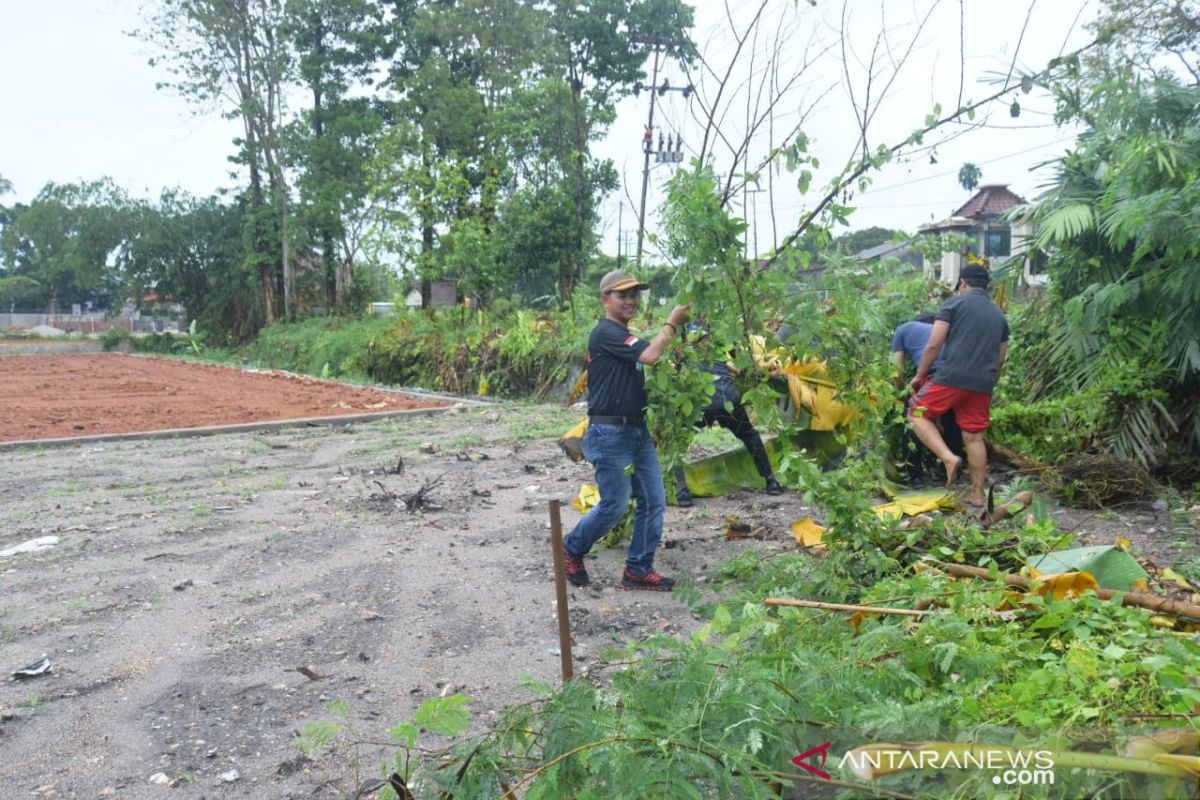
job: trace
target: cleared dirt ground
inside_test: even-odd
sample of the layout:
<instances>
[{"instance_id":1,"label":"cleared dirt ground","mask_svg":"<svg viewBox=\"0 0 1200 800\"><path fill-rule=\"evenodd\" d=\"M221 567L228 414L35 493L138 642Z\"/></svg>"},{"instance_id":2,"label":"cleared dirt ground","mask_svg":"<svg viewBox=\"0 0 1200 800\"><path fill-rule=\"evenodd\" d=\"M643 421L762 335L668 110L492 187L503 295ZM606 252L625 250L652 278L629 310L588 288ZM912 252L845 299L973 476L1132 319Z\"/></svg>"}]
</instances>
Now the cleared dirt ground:
<instances>
[{"instance_id":1,"label":"cleared dirt ground","mask_svg":"<svg viewBox=\"0 0 1200 800\"><path fill-rule=\"evenodd\" d=\"M0 452L0 549L48 535L61 540L50 549L0 560L0 797L191 797L270 798L350 797L393 753L385 747L363 750L357 765L347 757L304 758L294 736L310 720L330 719L329 702L346 702L356 731L377 742L429 697L460 690L472 696L477 730L502 706L529 697L518 688L523 674L555 682L559 673L546 496L572 496L592 471L563 457L554 440L579 419L579 412L554 407L504 405L452 409L436 415L407 415L372 421L177 438L120 440L57 446L32 445ZM712 566L750 547L793 547L786 524L806 512L800 497L741 492L685 510L670 508L657 568L705 584ZM593 561L594 588L572 592L572 618L581 670L605 647L655 632L689 632L701 623L672 596L618 589L623 551L603 550ZM763 540L725 541L723 519L732 512L757 527ZM18 681L7 676L45 654L54 663L50 674ZM425 496L434 507L414 514L393 502L431 485ZM568 506L562 515L568 530L579 514ZM161 773L171 785L150 782Z\"/></svg>"},{"instance_id":2,"label":"cleared dirt ground","mask_svg":"<svg viewBox=\"0 0 1200 800\"><path fill-rule=\"evenodd\" d=\"M345 702L356 734L379 743L426 699L456 690L471 695L477 731L504 705L527 699L520 676L555 682L559 673L546 496L573 496L592 470L564 459L554 439L579 419L578 410L506 404L370 420L207 435L0 449L0 550L47 535L60 539L51 549L0 558L0 798L349 798L394 755L386 745L306 759L294 739L306 723L333 718L329 703ZM749 549L795 548L787 524L814 511L794 492L777 498L746 490L668 512L657 568L708 587L717 564ZM603 647L661 632L687 635L702 623L677 598L618 589L623 550L600 550L588 564L596 584L570 594L579 671L594 663ZM1064 526L1078 526L1083 542L1111 542L1118 532L1169 563L1189 545L1168 514L1146 505L1112 516L1057 510ZM50 673L20 681L7 675L47 654L53 664ZM725 540L728 515L752 525L757 539ZM414 513L394 501L423 491L431 507ZM562 517L568 530L579 514L567 506ZM344 401L352 406L358 390L347 386Z\"/></svg>"},{"instance_id":3,"label":"cleared dirt ground","mask_svg":"<svg viewBox=\"0 0 1200 800\"><path fill-rule=\"evenodd\" d=\"M0 442L97 435L317 417L357 415L444 405L444 403L368 388L354 388L347 385L279 371L257 372L210 364L122 354L57 354L0 356L0 386L4 387L4 413L0 415Z\"/></svg>"}]
</instances>

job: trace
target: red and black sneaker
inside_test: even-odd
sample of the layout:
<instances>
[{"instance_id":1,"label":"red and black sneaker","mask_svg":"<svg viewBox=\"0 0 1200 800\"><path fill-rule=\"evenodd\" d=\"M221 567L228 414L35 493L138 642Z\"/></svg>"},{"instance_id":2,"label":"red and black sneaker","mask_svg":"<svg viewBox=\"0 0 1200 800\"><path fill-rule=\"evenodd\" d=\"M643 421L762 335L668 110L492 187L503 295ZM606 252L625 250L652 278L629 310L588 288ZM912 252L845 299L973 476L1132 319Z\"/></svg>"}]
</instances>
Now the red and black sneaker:
<instances>
[{"instance_id":1,"label":"red and black sneaker","mask_svg":"<svg viewBox=\"0 0 1200 800\"><path fill-rule=\"evenodd\" d=\"M675 580L652 571L644 575L636 575L626 566L620 587L627 590L672 591L676 584Z\"/></svg>"},{"instance_id":2,"label":"red and black sneaker","mask_svg":"<svg viewBox=\"0 0 1200 800\"><path fill-rule=\"evenodd\" d=\"M564 546L563 553L566 576L569 582L576 587L581 587L586 586L591 582L585 566L583 558L573 556Z\"/></svg>"}]
</instances>

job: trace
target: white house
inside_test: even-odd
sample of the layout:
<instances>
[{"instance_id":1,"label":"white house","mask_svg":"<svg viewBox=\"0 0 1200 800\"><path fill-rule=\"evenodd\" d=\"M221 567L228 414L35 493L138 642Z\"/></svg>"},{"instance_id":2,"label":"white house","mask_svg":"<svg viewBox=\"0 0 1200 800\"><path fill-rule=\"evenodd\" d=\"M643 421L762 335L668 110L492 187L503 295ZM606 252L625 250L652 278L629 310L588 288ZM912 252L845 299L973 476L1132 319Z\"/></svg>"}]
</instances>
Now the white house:
<instances>
[{"instance_id":1,"label":"white house","mask_svg":"<svg viewBox=\"0 0 1200 800\"><path fill-rule=\"evenodd\" d=\"M955 233L970 237L975 242L963 251L944 252L939 265L925 260L925 269L927 274L951 285L957 284L959 275L969 253L986 261L989 269L994 270L1019 258L1025 284L1033 286L1043 285L1046 279L1039 271L1042 258L1030 247L1036 233L1032 225L1012 224L1004 217L1012 210L1026 205L1026 201L1008 189L1006 184L993 183L984 185L962 206L946 219L919 228L921 234L936 235Z\"/></svg>"}]
</instances>

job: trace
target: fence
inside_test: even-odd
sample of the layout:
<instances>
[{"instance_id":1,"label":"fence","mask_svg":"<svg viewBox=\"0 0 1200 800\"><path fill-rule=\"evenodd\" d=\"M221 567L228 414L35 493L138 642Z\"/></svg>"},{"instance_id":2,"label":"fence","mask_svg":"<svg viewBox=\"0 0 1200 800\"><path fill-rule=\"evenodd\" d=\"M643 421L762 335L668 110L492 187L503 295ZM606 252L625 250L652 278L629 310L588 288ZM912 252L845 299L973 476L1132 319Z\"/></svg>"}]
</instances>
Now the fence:
<instances>
[{"instance_id":1,"label":"fence","mask_svg":"<svg viewBox=\"0 0 1200 800\"><path fill-rule=\"evenodd\" d=\"M102 313L64 314L26 313L0 313L0 330L17 329L27 330L40 326L48 326L67 332L81 332L87 334L101 334L114 327L119 327L134 332L149 332L180 331L178 320L143 316L139 314L110 317Z\"/></svg>"}]
</instances>

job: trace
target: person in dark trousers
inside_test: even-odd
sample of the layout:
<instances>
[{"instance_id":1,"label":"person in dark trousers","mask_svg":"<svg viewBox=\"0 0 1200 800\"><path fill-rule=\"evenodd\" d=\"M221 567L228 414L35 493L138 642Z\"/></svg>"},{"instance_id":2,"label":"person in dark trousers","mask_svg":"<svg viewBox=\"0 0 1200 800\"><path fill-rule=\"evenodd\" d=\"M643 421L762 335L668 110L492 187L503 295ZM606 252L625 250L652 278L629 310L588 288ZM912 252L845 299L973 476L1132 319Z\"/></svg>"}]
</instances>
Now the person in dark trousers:
<instances>
[{"instance_id":1,"label":"person in dark trousers","mask_svg":"<svg viewBox=\"0 0 1200 800\"><path fill-rule=\"evenodd\" d=\"M714 376L714 392L710 401L704 409L702 418L696 422L696 428L705 428L716 424L728 430L743 443L750 454L759 473L766 481L765 491L772 496L784 493L784 488L776 479L762 439L750 420L740 394L735 385L733 368L725 363L701 363L700 368ZM693 498L687 486L683 468L676 470L677 490L677 506L688 507L693 506Z\"/></svg>"},{"instance_id":2,"label":"person in dark trousers","mask_svg":"<svg viewBox=\"0 0 1200 800\"><path fill-rule=\"evenodd\" d=\"M905 374L906 359L912 363L914 369L919 366L926 346L932 333L935 314L925 313L897 328L893 338L892 351L896 369L895 383L898 389L908 386L908 379ZM904 475L907 483L914 487L922 487L925 483L925 462L928 457L928 451L922 448L913 428L904 425L901 440ZM948 410L939 420L944 441L954 454L960 457L964 456L962 433L958 426L954 410ZM940 359L931 367L930 375L934 374L941 363ZM908 403L913 398L910 392Z\"/></svg>"},{"instance_id":3,"label":"person in dark trousers","mask_svg":"<svg viewBox=\"0 0 1200 800\"><path fill-rule=\"evenodd\" d=\"M563 542L567 579L575 586L587 586L590 581L584 561L595 542L609 532L623 516L632 494L637 503L632 534L621 584L622 588L670 592L677 582L654 571L654 554L661 539L666 503L661 464L645 421L647 403L643 367L656 362L687 319L689 305L676 306L653 338L647 341L631 333L627 327L639 310L640 292L651 287L620 270L607 273L600 281L600 295L607 316L596 324L589 338L587 357L589 379L588 426L583 439L584 457L593 464L601 500L583 517Z\"/></svg>"},{"instance_id":4,"label":"person in dark trousers","mask_svg":"<svg viewBox=\"0 0 1200 800\"><path fill-rule=\"evenodd\" d=\"M912 383L917 392L909 408L909 416L918 437L944 463L948 486L953 484L964 460L949 449L934 421L949 410L954 409L963 435L971 477L971 490L967 502L975 507L985 504L984 489L987 477L987 456L983 433L989 425L992 391L1001 374L1007 351L1009 327L1005 316L987 294L991 276L983 266L969 264L962 269L957 293L946 301L938 312L933 330ZM943 363L931 380L930 373L940 355Z\"/></svg>"}]
</instances>

